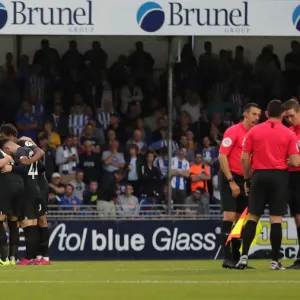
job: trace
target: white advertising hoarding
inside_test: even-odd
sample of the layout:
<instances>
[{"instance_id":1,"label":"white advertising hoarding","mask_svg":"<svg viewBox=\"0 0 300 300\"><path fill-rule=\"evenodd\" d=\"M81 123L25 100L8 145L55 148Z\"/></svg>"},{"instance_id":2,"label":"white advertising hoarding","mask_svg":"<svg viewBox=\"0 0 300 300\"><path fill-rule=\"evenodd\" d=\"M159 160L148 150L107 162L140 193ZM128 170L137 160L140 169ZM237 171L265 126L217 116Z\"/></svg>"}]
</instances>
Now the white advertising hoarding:
<instances>
[{"instance_id":1,"label":"white advertising hoarding","mask_svg":"<svg viewBox=\"0 0 300 300\"><path fill-rule=\"evenodd\" d=\"M194 0L174 1L158 0L154 2L150 1L134 0L127 1L115 0L106 1L102 0L54 0L50 1L44 0L0 0L0 34L41 35L160 35L165 36L169 35L184 36L196 35L204 36L300 36L300 2L291 0L254 0L250 1L230 0Z\"/></svg>"},{"instance_id":2,"label":"white advertising hoarding","mask_svg":"<svg viewBox=\"0 0 300 300\"><path fill-rule=\"evenodd\" d=\"M284 218L283 221L282 228L283 234L281 251L283 258L288 259L292 259L296 258L298 252L297 233L295 223L293 218ZM250 249L250 255L253 254L259 256L264 252L271 252L270 235L271 227L269 219L261 219L263 230L262 234L258 236L257 244ZM260 252L261 254L257 253Z\"/></svg>"}]
</instances>

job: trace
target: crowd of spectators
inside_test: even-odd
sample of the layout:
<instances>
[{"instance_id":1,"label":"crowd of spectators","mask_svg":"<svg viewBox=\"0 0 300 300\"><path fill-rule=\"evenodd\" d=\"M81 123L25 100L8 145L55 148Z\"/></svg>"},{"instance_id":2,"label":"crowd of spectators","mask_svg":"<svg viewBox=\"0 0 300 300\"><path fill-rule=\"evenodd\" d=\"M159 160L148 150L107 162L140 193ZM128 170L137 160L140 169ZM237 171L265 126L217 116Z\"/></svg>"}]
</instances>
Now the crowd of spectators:
<instances>
[{"instance_id":1,"label":"crowd of spectators","mask_svg":"<svg viewBox=\"0 0 300 300\"><path fill-rule=\"evenodd\" d=\"M186 43L181 54L181 62L174 65L173 105L172 116L167 116L167 69L156 81L153 73L155 62L150 54L145 50L141 42L136 43L134 52L129 56L121 55L111 67L107 65L108 55L98 41L92 42L92 49L83 54L78 51L76 41L71 41L67 52L60 57L56 49L52 48L48 40L42 40L40 49L36 52L32 61L25 54L21 56L18 67L12 54L7 52L5 65L0 68L0 122L12 122L17 126L20 135L32 138L45 152L46 174L50 184L49 204L61 206L61 209L77 211L84 205L102 211L104 215L131 216L154 213L153 207L160 204L164 210L168 198L166 184L168 169L167 150L168 118L172 118L173 123L172 190L173 207L183 204L194 205L184 211L188 214L210 214L210 204L219 205L220 195L218 184L218 148L224 132L228 127L238 122L242 116L243 106L249 102L258 102L263 108L272 98L285 99L291 96L300 97L300 44L296 41L291 42L291 52L286 55L283 68L271 44L266 45L255 62L249 62L244 56L244 48L238 45L234 52L224 49L217 54L213 52L213 44L205 42L204 51L197 60L190 45Z\"/></svg>"}]
</instances>

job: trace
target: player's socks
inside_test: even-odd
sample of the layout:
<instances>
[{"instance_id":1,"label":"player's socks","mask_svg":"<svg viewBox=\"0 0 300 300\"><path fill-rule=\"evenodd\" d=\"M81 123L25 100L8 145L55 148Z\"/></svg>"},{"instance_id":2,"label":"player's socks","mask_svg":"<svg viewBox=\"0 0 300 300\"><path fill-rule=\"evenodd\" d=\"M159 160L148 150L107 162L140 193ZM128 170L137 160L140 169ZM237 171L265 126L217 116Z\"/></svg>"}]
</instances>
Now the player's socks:
<instances>
[{"instance_id":1,"label":"player's socks","mask_svg":"<svg viewBox=\"0 0 300 300\"><path fill-rule=\"evenodd\" d=\"M233 222L223 220L221 227L222 243L222 244L224 251L224 258L227 259L231 259L230 243L229 242L227 246L226 243L226 242L230 233L232 229Z\"/></svg>"},{"instance_id":2,"label":"player's socks","mask_svg":"<svg viewBox=\"0 0 300 300\"><path fill-rule=\"evenodd\" d=\"M38 232L36 224L35 226L28 226L23 229L24 231L25 238L26 252L26 259L29 260L37 258L36 257L37 252L38 248L39 240Z\"/></svg>"},{"instance_id":3,"label":"player's socks","mask_svg":"<svg viewBox=\"0 0 300 300\"><path fill-rule=\"evenodd\" d=\"M9 235L9 256L10 260L14 259L14 262L18 254L19 238L19 229L17 225L17 221L8 221Z\"/></svg>"},{"instance_id":4,"label":"player's socks","mask_svg":"<svg viewBox=\"0 0 300 300\"><path fill-rule=\"evenodd\" d=\"M49 260L49 232L48 227L40 227L38 228L39 232L40 241L39 246L39 253L45 260Z\"/></svg>"},{"instance_id":5,"label":"player's socks","mask_svg":"<svg viewBox=\"0 0 300 300\"><path fill-rule=\"evenodd\" d=\"M243 233L243 250L242 255L244 256L248 256L248 251L249 253L250 246L255 236L256 228L257 224L255 221L249 220L246 224Z\"/></svg>"},{"instance_id":6,"label":"player's socks","mask_svg":"<svg viewBox=\"0 0 300 300\"><path fill-rule=\"evenodd\" d=\"M299 249L297 255L297 263L300 264L300 226L298 226L297 229L297 233L298 241Z\"/></svg>"},{"instance_id":7,"label":"player's socks","mask_svg":"<svg viewBox=\"0 0 300 300\"><path fill-rule=\"evenodd\" d=\"M272 261L274 262L278 262L279 258L281 245L282 237L282 227L280 223L273 223L275 224L271 224L270 240L272 248Z\"/></svg>"},{"instance_id":8,"label":"player's socks","mask_svg":"<svg viewBox=\"0 0 300 300\"><path fill-rule=\"evenodd\" d=\"M1 261L5 262L6 261L8 257L7 246L7 238L3 223L3 221L0 221L0 249Z\"/></svg>"}]
</instances>

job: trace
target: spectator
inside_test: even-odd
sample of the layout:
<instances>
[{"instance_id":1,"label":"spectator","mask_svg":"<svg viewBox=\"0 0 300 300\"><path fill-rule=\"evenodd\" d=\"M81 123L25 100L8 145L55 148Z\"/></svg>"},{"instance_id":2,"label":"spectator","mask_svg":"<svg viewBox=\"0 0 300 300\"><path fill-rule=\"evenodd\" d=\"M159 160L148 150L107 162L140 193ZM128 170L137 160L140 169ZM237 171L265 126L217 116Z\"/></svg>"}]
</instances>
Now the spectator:
<instances>
[{"instance_id":1,"label":"spectator","mask_svg":"<svg viewBox=\"0 0 300 300\"><path fill-rule=\"evenodd\" d=\"M165 118L159 118L157 121L157 125L158 129L153 132L152 135L152 141L153 143L158 141L167 139L167 122Z\"/></svg>"},{"instance_id":2,"label":"spectator","mask_svg":"<svg viewBox=\"0 0 300 300\"><path fill-rule=\"evenodd\" d=\"M143 164L141 168L139 178L141 179L142 189L144 194L149 194L154 191L159 192L160 190L160 174L158 168L153 165L154 159L154 154L152 151L148 151L147 155L146 156L146 163Z\"/></svg>"},{"instance_id":3,"label":"spectator","mask_svg":"<svg viewBox=\"0 0 300 300\"><path fill-rule=\"evenodd\" d=\"M221 195L220 197L220 192L219 179L218 174L217 174L213 176L212 181L213 191L212 204L216 205L220 205Z\"/></svg>"},{"instance_id":4,"label":"spectator","mask_svg":"<svg viewBox=\"0 0 300 300\"><path fill-rule=\"evenodd\" d=\"M95 153L100 153L100 145L99 140L95 137L93 137L93 125L90 123L88 123L85 127L85 128L82 135L80 139L80 144L83 145L85 141L89 141L91 142L93 146L92 151Z\"/></svg>"},{"instance_id":5,"label":"spectator","mask_svg":"<svg viewBox=\"0 0 300 300\"><path fill-rule=\"evenodd\" d=\"M206 136L203 140L203 147L202 152L203 162L211 167L211 174L214 175L216 171L216 167L218 163L218 152L216 148L211 146L211 142L209 138L207 137Z\"/></svg>"},{"instance_id":6,"label":"spectator","mask_svg":"<svg viewBox=\"0 0 300 300\"><path fill-rule=\"evenodd\" d=\"M43 136L39 138L39 146L44 152L45 153L42 159L42 160L45 165L46 170L45 172L47 180L50 180L52 175L57 168L55 164L55 149L51 148L48 143L49 143L48 138L47 136Z\"/></svg>"},{"instance_id":7,"label":"spectator","mask_svg":"<svg viewBox=\"0 0 300 300\"><path fill-rule=\"evenodd\" d=\"M48 138L48 143L51 148L55 149L59 146L61 145L61 141L60 137L57 133L53 131L53 125L50 121L46 121L44 125L44 131L39 134L39 138L43 136L47 136Z\"/></svg>"},{"instance_id":8,"label":"spectator","mask_svg":"<svg viewBox=\"0 0 300 300\"><path fill-rule=\"evenodd\" d=\"M174 204L181 205L182 205L184 200L186 197L187 178L189 178L190 174L190 167L189 163L186 159L187 153L187 148L183 146L180 149L180 151L177 156L172 158L172 167L171 171L172 179L171 183L172 187L172 197L174 201Z\"/></svg>"},{"instance_id":9,"label":"spectator","mask_svg":"<svg viewBox=\"0 0 300 300\"><path fill-rule=\"evenodd\" d=\"M112 174L112 178L108 183L107 185L103 185L102 195L101 199L105 199L104 200L100 200L98 204L97 205L98 210L106 217L110 217L115 218L116 215L115 202L118 196L118 195L122 194L125 190L125 185L123 181L125 176L125 174L123 170L117 170Z\"/></svg>"},{"instance_id":10,"label":"spectator","mask_svg":"<svg viewBox=\"0 0 300 300\"><path fill-rule=\"evenodd\" d=\"M140 214L143 215L153 216L158 214L160 210L158 204L157 198L156 197L156 193L152 192L154 191L149 191L149 193L143 197L140 203Z\"/></svg>"},{"instance_id":11,"label":"spectator","mask_svg":"<svg viewBox=\"0 0 300 300\"><path fill-rule=\"evenodd\" d=\"M188 131L186 135L187 137L187 144L189 148L187 149L193 149L191 150L196 151L198 147L198 146L194 139L194 135L192 131Z\"/></svg>"},{"instance_id":12,"label":"spectator","mask_svg":"<svg viewBox=\"0 0 300 300\"><path fill-rule=\"evenodd\" d=\"M175 135L177 141L179 141L181 137L187 135L188 132L191 131L192 131L192 129L189 123L190 123L190 117L188 113L186 112L182 112L179 120L179 124L177 124L174 131Z\"/></svg>"},{"instance_id":13,"label":"spectator","mask_svg":"<svg viewBox=\"0 0 300 300\"><path fill-rule=\"evenodd\" d=\"M118 115L114 113L115 114L111 114L110 123L110 127L109 125L108 130L112 130L115 131L117 139L118 140L122 139L123 131L121 127L120 126L120 120Z\"/></svg>"},{"instance_id":14,"label":"spectator","mask_svg":"<svg viewBox=\"0 0 300 300\"><path fill-rule=\"evenodd\" d=\"M59 208L55 206L60 206L61 201L59 197L54 190L50 188L48 194L48 211L57 211L58 209ZM53 205L54 207L52 207Z\"/></svg>"},{"instance_id":15,"label":"spectator","mask_svg":"<svg viewBox=\"0 0 300 300\"><path fill-rule=\"evenodd\" d=\"M110 130L107 131L106 143L107 144L103 145L103 149L104 151L108 151L110 148L111 143L116 140L117 136L116 137L116 133L115 131L110 129ZM124 149L120 143L119 142L119 147L117 152L122 153L126 152L124 150Z\"/></svg>"},{"instance_id":16,"label":"spectator","mask_svg":"<svg viewBox=\"0 0 300 300\"><path fill-rule=\"evenodd\" d=\"M163 148L159 149L157 155L154 160L153 164L158 170L160 174L160 178L162 179L166 178L166 177L168 173L168 157L167 148L165 147L161 147Z\"/></svg>"},{"instance_id":17,"label":"spectator","mask_svg":"<svg viewBox=\"0 0 300 300\"><path fill-rule=\"evenodd\" d=\"M74 189L73 185L69 184L66 187L65 193L63 197L61 197L61 203L60 203L64 210L69 210L76 211L80 210L80 201L77 196L74 195Z\"/></svg>"},{"instance_id":18,"label":"spectator","mask_svg":"<svg viewBox=\"0 0 300 300\"><path fill-rule=\"evenodd\" d=\"M103 178L103 183L102 181L103 186L108 186L109 182L113 177L113 173L118 170L124 168L125 164L124 156L121 153L117 152L119 147L119 141L115 140L111 142L109 151L104 151L102 155L103 169L104 169Z\"/></svg>"},{"instance_id":19,"label":"spectator","mask_svg":"<svg viewBox=\"0 0 300 300\"><path fill-rule=\"evenodd\" d=\"M65 75L69 75L71 69L76 69L80 71L84 69L84 60L83 56L78 50L77 43L74 39L69 42L69 48L66 53L62 56L62 66L63 72Z\"/></svg>"},{"instance_id":20,"label":"spectator","mask_svg":"<svg viewBox=\"0 0 300 300\"><path fill-rule=\"evenodd\" d=\"M38 140L37 139L37 134L38 122L35 116L31 111L31 106L28 101L24 101L22 104L22 108L20 112L17 114L16 119L16 125L19 131L20 136L25 136L29 137L34 141Z\"/></svg>"},{"instance_id":21,"label":"spectator","mask_svg":"<svg viewBox=\"0 0 300 300\"><path fill-rule=\"evenodd\" d=\"M77 170L75 180L72 180L68 183L71 184L74 188L74 195L79 199L80 203L81 205L83 201L83 193L85 189L85 185L83 181L84 177L84 173L80 170Z\"/></svg>"},{"instance_id":22,"label":"spectator","mask_svg":"<svg viewBox=\"0 0 300 300\"><path fill-rule=\"evenodd\" d=\"M88 118L83 112L83 106L80 104L75 104L74 109L74 113L70 114L69 117L69 128L70 134L80 136L84 128L88 122Z\"/></svg>"},{"instance_id":23,"label":"spectator","mask_svg":"<svg viewBox=\"0 0 300 300\"><path fill-rule=\"evenodd\" d=\"M205 215L205 216L209 215L209 194L204 190L206 189L196 188L191 195L186 198L185 197L184 204L187 206L191 206L186 208L186 213L188 214L192 214ZM197 205L197 207L191 207L195 205Z\"/></svg>"},{"instance_id":24,"label":"spectator","mask_svg":"<svg viewBox=\"0 0 300 300\"><path fill-rule=\"evenodd\" d=\"M136 145L138 148L138 153L142 154L143 155L146 153L147 147L146 143L142 141L142 133L139 129L135 129L133 133L133 137L129 140L128 140L126 144L127 148L127 152L129 150L132 145Z\"/></svg>"},{"instance_id":25,"label":"spectator","mask_svg":"<svg viewBox=\"0 0 300 300\"><path fill-rule=\"evenodd\" d=\"M143 94L141 88L136 85L135 85L134 81L132 77L128 77L127 82L127 84L122 87L120 92L121 102L121 112L124 116L128 110L128 108L131 103L135 103L138 107L138 110L140 114L141 112L141 103L143 100Z\"/></svg>"},{"instance_id":26,"label":"spectator","mask_svg":"<svg viewBox=\"0 0 300 300\"><path fill-rule=\"evenodd\" d=\"M138 118L136 121L136 129L140 130L142 135L142 141L146 142L147 144L147 139L149 136L149 131L148 133L144 125L144 119L142 118Z\"/></svg>"},{"instance_id":27,"label":"spectator","mask_svg":"<svg viewBox=\"0 0 300 300\"><path fill-rule=\"evenodd\" d=\"M182 137L181 135L180 141L179 149L178 149L176 154L178 155L181 151L181 149L180 147L183 147L187 149L187 156L186 156L188 161L190 162L194 161L194 150L189 147L190 143L187 136L183 135Z\"/></svg>"},{"instance_id":28,"label":"spectator","mask_svg":"<svg viewBox=\"0 0 300 300\"><path fill-rule=\"evenodd\" d=\"M140 210L138 198L133 195L134 190L132 185L128 182L125 187L125 193L118 196L116 203L116 211L118 216L125 217L138 216L139 214L139 208Z\"/></svg>"},{"instance_id":29,"label":"spectator","mask_svg":"<svg viewBox=\"0 0 300 300\"><path fill-rule=\"evenodd\" d=\"M187 90L185 94L185 99L186 103L181 107L181 112L187 112L191 117L191 122L193 123L195 122L199 119L200 115L200 99L197 93L190 91L192 90Z\"/></svg>"},{"instance_id":30,"label":"spectator","mask_svg":"<svg viewBox=\"0 0 300 300\"><path fill-rule=\"evenodd\" d=\"M61 175L58 173L53 173L52 175L52 179L50 183L49 182L49 187L59 196L61 196L65 194L65 186L61 181Z\"/></svg>"},{"instance_id":31,"label":"spectator","mask_svg":"<svg viewBox=\"0 0 300 300\"><path fill-rule=\"evenodd\" d=\"M127 178L128 182L132 185L134 191L134 195L138 197L140 196L141 185L140 184L140 180L139 175L140 177L140 171L143 164L143 160L139 154L139 149L137 145L133 144L129 149L129 156L126 160L125 170L127 170Z\"/></svg>"},{"instance_id":32,"label":"spectator","mask_svg":"<svg viewBox=\"0 0 300 300\"><path fill-rule=\"evenodd\" d=\"M64 139L68 134L68 120L64 113L63 112L62 105L60 104L55 104L54 109L54 111L52 115L48 117L48 121L52 123L54 125L53 130L59 134L62 139Z\"/></svg>"},{"instance_id":33,"label":"spectator","mask_svg":"<svg viewBox=\"0 0 300 300\"><path fill-rule=\"evenodd\" d=\"M195 153L195 162L190 167L191 187L191 191L194 191L199 188L204 189L207 193L208 191L208 181L211 180L211 174L210 169L204 162L201 153Z\"/></svg>"},{"instance_id":34,"label":"spectator","mask_svg":"<svg viewBox=\"0 0 300 300\"><path fill-rule=\"evenodd\" d=\"M101 156L93 151L93 147L92 142L88 140L84 142L83 147L83 152L79 157L79 168L83 171L84 175L84 179L83 180L85 184L89 184L89 182L94 181L100 182L102 168L101 161Z\"/></svg>"},{"instance_id":35,"label":"spectator","mask_svg":"<svg viewBox=\"0 0 300 300\"><path fill-rule=\"evenodd\" d=\"M146 127L148 131L152 133L156 131L158 129L159 121L160 119L164 118L164 116L162 111L160 108L156 108L151 116L145 118L145 129Z\"/></svg>"},{"instance_id":36,"label":"spectator","mask_svg":"<svg viewBox=\"0 0 300 300\"><path fill-rule=\"evenodd\" d=\"M104 91L103 93L101 107L97 109L97 120L100 126L105 130L107 130L110 124L111 114L112 114L116 113L114 108L113 105L113 99L112 92L110 91Z\"/></svg>"},{"instance_id":37,"label":"spectator","mask_svg":"<svg viewBox=\"0 0 300 300\"><path fill-rule=\"evenodd\" d=\"M98 182L96 181L91 181L89 185L89 189L83 192L83 204L86 205L96 205L98 200L100 199L99 196L98 186ZM90 208L89 208L89 210L95 210Z\"/></svg>"},{"instance_id":38,"label":"spectator","mask_svg":"<svg viewBox=\"0 0 300 300\"><path fill-rule=\"evenodd\" d=\"M75 177L76 169L79 162L79 159L77 150L75 146L74 145L73 138L74 137L70 136L65 139L65 140L64 144L62 146L58 147L56 154L56 163L59 167L59 171L62 175L62 180L65 184L66 183L74 179Z\"/></svg>"}]
</instances>

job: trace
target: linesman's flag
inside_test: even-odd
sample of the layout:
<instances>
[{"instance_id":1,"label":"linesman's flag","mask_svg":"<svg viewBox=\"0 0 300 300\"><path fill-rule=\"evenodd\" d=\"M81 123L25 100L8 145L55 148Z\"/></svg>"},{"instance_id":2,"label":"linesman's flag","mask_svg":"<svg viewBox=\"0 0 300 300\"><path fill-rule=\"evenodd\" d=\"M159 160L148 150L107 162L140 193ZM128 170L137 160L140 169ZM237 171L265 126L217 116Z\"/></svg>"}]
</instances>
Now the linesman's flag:
<instances>
[{"instance_id":1,"label":"linesman's flag","mask_svg":"<svg viewBox=\"0 0 300 300\"><path fill-rule=\"evenodd\" d=\"M237 238L237 239L241 238L243 228L244 228L247 222L248 218L248 208L246 208L233 228L226 242L226 246L233 238ZM254 240L252 242L251 247L255 245L257 242L257 236L262 233L262 225L260 221L259 221L256 228L256 232Z\"/></svg>"}]
</instances>

